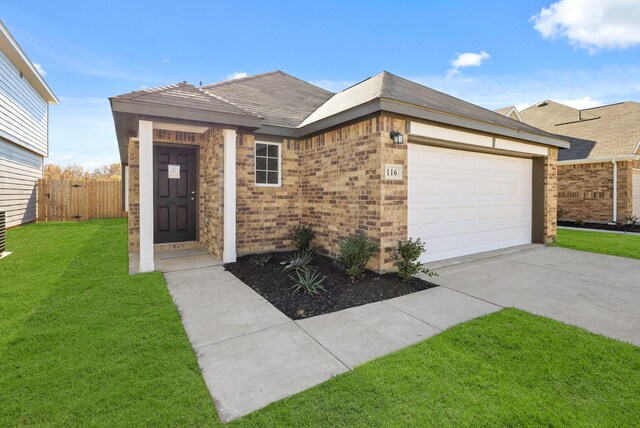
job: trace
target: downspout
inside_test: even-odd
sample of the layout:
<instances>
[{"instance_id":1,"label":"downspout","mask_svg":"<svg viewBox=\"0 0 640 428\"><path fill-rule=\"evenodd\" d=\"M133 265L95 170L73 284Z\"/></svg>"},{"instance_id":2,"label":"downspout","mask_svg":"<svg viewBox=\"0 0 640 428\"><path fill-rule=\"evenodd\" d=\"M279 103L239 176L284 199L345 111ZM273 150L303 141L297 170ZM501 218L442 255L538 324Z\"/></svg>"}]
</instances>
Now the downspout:
<instances>
[{"instance_id":1,"label":"downspout","mask_svg":"<svg viewBox=\"0 0 640 428\"><path fill-rule=\"evenodd\" d=\"M615 159L612 159L613 169L613 223L617 223L617 183L617 163Z\"/></svg>"}]
</instances>

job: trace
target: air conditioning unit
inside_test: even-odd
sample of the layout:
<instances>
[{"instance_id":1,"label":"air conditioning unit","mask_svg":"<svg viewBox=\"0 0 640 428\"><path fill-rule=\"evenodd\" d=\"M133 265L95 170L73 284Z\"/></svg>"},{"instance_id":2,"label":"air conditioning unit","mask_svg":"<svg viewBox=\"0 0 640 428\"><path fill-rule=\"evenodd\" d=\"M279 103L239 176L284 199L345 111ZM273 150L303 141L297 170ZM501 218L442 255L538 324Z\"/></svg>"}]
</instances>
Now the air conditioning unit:
<instances>
[{"instance_id":1,"label":"air conditioning unit","mask_svg":"<svg viewBox=\"0 0 640 428\"><path fill-rule=\"evenodd\" d=\"M5 252L6 248L6 215L4 210L0 210L0 255Z\"/></svg>"}]
</instances>

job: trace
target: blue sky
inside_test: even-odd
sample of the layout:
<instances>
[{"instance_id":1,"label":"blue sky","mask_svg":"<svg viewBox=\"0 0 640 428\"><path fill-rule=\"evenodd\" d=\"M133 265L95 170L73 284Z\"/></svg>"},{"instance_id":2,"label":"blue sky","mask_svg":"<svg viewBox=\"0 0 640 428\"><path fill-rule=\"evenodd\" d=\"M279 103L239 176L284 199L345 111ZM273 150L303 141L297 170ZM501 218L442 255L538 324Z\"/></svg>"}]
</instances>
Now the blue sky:
<instances>
[{"instance_id":1,"label":"blue sky","mask_svg":"<svg viewBox=\"0 0 640 428\"><path fill-rule=\"evenodd\" d=\"M493 110L508 105L526 106L547 98L585 107L627 100L640 101L640 0L450 1L289 2L201 1L103 1L0 1L0 17L33 62L44 70L45 78L62 103L50 109L50 161L61 164L78 163L88 167L119 161L108 97L138 89L182 81L212 83L240 73L254 74L278 69L334 91L386 70Z\"/></svg>"}]
</instances>

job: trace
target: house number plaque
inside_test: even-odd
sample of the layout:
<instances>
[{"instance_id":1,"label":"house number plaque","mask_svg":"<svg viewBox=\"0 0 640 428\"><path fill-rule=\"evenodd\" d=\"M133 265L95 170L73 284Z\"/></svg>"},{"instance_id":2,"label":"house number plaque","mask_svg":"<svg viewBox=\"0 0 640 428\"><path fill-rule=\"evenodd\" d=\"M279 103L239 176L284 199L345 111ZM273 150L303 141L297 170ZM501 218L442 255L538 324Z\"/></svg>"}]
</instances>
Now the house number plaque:
<instances>
[{"instance_id":1,"label":"house number plaque","mask_svg":"<svg viewBox=\"0 0 640 428\"><path fill-rule=\"evenodd\" d=\"M169 164L168 167L168 178L171 179L180 179L180 165Z\"/></svg>"},{"instance_id":2,"label":"house number plaque","mask_svg":"<svg viewBox=\"0 0 640 428\"><path fill-rule=\"evenodd\" d=\"M402 169L402 165L396 164L385 164L385 172L384 176L386 180L402 180L403 176Z\"/></svg>"}]
</instances>

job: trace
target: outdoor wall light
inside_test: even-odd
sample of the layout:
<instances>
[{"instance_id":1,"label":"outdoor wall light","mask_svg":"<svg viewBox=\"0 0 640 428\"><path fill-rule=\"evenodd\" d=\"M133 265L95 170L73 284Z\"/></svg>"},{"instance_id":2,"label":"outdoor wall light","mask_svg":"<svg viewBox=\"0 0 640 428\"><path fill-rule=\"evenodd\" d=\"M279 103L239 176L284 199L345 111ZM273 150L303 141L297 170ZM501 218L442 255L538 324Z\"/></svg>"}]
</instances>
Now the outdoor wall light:
<instances>
[{"instance_id":1,"label":"outdoor wall light","mask_svg":"<svg viewBox=\"0 0 640 428\"><path fill-rule=\"evenodd\" d=\"M390 137L393 141L394 144L403 144L403 134L396 130L394 130L390 132Z\"/></svg>"}]
</instances>

